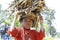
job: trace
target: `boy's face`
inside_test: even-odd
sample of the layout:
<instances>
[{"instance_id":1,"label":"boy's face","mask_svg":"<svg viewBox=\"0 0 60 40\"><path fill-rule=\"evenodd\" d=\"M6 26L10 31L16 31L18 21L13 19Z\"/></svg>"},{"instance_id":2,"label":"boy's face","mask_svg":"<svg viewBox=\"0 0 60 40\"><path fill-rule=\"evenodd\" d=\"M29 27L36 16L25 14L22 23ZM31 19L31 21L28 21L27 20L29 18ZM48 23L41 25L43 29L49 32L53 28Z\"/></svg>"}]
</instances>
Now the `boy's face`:
<instances>
[{"instance_id":1,"label":"boy's face","mask_svg":"<svg viewBox=\"0 0 60 40\"><path fill-rule=\"evenodd\" d=\"M27 29L30 29L31 26L32 28L33 22L32 20L28 18L24 18L21 23L22 23L22 26Z\"/></svg>"}]
</instances>

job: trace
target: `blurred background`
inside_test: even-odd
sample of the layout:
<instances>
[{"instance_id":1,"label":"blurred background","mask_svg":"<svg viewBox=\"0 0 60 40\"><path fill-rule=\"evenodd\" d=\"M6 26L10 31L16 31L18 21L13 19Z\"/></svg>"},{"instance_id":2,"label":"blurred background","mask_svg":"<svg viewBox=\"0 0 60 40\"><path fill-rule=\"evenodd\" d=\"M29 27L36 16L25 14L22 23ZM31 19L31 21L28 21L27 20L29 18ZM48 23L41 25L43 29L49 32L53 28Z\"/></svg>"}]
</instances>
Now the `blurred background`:
<instances>
[{"instance_id":1,"label":"blurred background","mask_svg":"<svg viewBox=\"0 0 60 40\"><path fill-rule=\"evenodd\" d=\"M45 36L44 40L60 40L60 20L59 16L60 18L59 12L60 14L60 0L45 0L46 5L49 9L50 10L46 10L42 12L42 14L44 21L43 25L45 29L46 34L46 38ZM10 36L6 34L6 30L8 29L11 24L13 20L13 15L11 15L8 19L8 15L10 15L10 13L5 10L8 9L9 6L13 0L0 0L0 40L13 40L15 39ZM16 21L16 26L19 27L20 27L19 21L17 19ZM38 29L39 31L39 28Z\"/></svg>"}]
</instances>

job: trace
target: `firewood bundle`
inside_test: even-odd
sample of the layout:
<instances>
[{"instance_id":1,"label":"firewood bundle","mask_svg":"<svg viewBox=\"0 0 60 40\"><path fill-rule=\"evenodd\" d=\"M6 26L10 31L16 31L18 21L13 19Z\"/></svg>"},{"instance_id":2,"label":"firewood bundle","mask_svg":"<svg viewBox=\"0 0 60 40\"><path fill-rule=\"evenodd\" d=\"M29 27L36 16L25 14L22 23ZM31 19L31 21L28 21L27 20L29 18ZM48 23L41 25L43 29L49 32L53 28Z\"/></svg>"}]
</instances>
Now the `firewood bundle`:
<instances>
[{"instance_id":1,"label":"firewood bundle","mask_svg":"<svg viewBox=\"0 0 60 40\"><path fill-rule=\"evenodd\" d=\"M45 6L46 8L45 1L43 0L14 0L10 6L9 8L11 8L11 10L13 13L17 11L18 11L17 14L18 14L17 17L18 15L23 16L25 13L25 15L30 14L32 14L36 16L36 20L35 23L36 25L39 19L39 21L42 26L43 20L43 19L40 12L44 9Z\"/></svg>"}]
</instances>

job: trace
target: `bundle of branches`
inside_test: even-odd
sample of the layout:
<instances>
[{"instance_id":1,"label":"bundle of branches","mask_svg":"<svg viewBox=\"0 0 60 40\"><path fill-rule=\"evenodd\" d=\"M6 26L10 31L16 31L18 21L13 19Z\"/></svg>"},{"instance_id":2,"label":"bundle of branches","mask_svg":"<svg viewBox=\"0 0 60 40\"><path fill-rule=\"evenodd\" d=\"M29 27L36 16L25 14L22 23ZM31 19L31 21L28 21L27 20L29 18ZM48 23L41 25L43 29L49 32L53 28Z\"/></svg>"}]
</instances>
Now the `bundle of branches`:
<instances>
[{"instance_id":1,"label":"bundle of branches","mask_svg":"<svg viewBox=\"0 0 60 40\"><path fill-rule=\"evenodd\" d=\"M11 9L12 7L13 12L16 10L23 12L24 10L24 12L28 10L31 11L36 9L39 8L38 10L40 10L40 12L45 5L45 1L43 0L14 0L10 6Z\"/></svg>"},{"instance_id":2,"label":"bundle of branches","mask_svg":"<svg viewBox=\"0 0 60 40\"><path fill-rule=\"evenodd\" d=\"M43 0L14 0L10 6L9 9L10 7L13 13L15 12L19 15L16 16L21 15L26 14L26 15L30 13L31 15L33 13L37 18L36 17L37 21L36 19L36 25L39 19L41 26L43 22L43 19L40 12L44 9L45 6L46 8L45 1ZM17 11L19 12L16 12Z\"/></svg>"}]
</instances>

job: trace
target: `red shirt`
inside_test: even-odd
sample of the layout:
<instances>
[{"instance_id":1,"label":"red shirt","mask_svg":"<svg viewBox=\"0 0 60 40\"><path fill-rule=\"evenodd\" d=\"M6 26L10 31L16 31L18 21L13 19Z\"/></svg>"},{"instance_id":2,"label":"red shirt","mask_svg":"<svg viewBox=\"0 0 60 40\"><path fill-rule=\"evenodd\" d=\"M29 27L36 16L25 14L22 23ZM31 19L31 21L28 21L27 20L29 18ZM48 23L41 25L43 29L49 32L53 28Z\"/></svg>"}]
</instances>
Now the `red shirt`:
<instances>
[{"instance_id":1,"label":"red shirt","mask_svg":"<svg viewBox=\"0 0 60 40\"><path fill-rule=\"evenodd\" d=\"M40 30L40 32L38 32L35 30L31 30L23 28L17 29L18 28L14 28L11 32L9 31L8 30L8 34L10 34L13 36L11 37L15 37L15 40L43 40L44 36L45 38L45 33L41 31L43 30Z\"/></svg>"}]
</instances>

